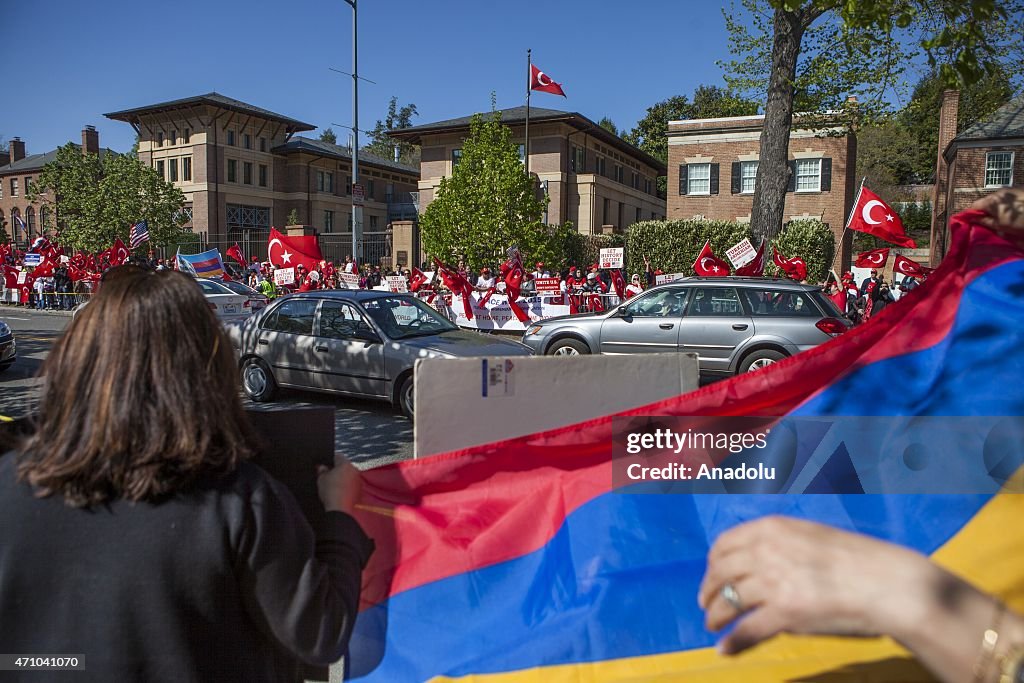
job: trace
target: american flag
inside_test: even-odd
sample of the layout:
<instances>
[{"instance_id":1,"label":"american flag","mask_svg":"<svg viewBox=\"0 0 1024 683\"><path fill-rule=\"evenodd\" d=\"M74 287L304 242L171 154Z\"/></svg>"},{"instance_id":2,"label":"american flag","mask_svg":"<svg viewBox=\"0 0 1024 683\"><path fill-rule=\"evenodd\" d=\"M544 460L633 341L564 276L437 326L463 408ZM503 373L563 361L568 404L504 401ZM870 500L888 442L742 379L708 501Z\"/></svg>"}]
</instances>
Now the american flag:
<instances>
[{"instance_id":1,"label":"american flag","mask_svg":"<svg viewBox=\"0 0 1024 683\"><path fill-rule=\"evenodd\" d=\"M130 237L130 248L134 250L136 248L144 242L149 241L150 237L147 224L145 220L137 222L131 226Z\"/></svg>"}]
</instances>

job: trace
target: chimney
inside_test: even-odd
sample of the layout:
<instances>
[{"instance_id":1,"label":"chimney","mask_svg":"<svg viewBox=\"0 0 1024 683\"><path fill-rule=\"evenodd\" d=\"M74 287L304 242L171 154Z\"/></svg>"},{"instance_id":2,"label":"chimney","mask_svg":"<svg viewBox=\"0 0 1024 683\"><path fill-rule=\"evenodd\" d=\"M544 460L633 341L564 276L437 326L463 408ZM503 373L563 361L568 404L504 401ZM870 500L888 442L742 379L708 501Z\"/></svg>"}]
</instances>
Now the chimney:
<instances>
[{"instance_id":1,"label":"chimney","mask_svg":"<svg viewBox=\"0 0 1024 683\"><path fill-rule=\"evenodd\" d=\"M945 165L943 154L949 144L957 134L957 126L959 99L959 90L944 90L941 98L938 138L938 154L937 177L943 174Z\"/></svg>"},{"instance_id":2,"label":"chimney","mask_svg":"<svg viewBox=\"0 0 1024 683\"><path fill-rule=\"evenodd\" d=\"M951 89L942 92L939 116L937 161L935 172L935 183L933 195L932 217L929 264L934 268L945 254L948 235L946 229L949 217L947 206L949 186L949 169L943 154L957 134L957 126L959 102L959 90Z\"/></svg>"},{"instance_id":3,"label":"chimney","mask_svg":"<svg viewBox=\"0 0 1024 683\"><path fill-rule=\"evenodd\" d=\"M9 143L9 149L10 163L14 163L26 157L25 144L19 137L13 137Z\"/></svg>"},{"instance_id":4,"label":"chimney","mask_svg":"<svg viewBox=\"0 0 1024 683\"><path fill-rule=\"evenodd\" d=\"M83 154L99 154L99 138L98 133L93 125L86 125L82 131L82 150Z\"/></svg>"}]
</instances>

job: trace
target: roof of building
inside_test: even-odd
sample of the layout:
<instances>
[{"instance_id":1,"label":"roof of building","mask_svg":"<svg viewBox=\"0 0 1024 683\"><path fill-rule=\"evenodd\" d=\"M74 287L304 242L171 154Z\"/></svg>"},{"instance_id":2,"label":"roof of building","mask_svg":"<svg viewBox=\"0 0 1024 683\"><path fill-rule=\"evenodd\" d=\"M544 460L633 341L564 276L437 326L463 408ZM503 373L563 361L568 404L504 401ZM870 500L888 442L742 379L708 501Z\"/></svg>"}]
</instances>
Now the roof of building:
<instances>
[{"instance_id":1,"label":"roof of building","mask_svg":"<svg viewBox=\"0 0 1024 683\"><path fill-rule=\"evenodd\" d=\"M530 107L530 122L535 123L543 123L560 121L592 134L606 143L612 145L652 166L661 174L667 173L667 167L663 162L636 147L579 113L535 107ZM424 134L467 129L473 116L465 116L406 128L389 130L387 134L397 139L403 139L418 145ZM524 123L526 118L526 106L498 110L502 123L509 124ZM491 118L492 112L486 112L481 114L486 121Z\"/></svg>"},{"instance_id":2,"label":"roof of building","mask_svg":"<svg viewBox=\"0 0 1024 683\"><path fill-rule=\"evenodd\" d=\"M991 115L969 127L955 137L953 142L967 140L1013 138L1024 137L1024 93L1010 100Z\"/></svg>"},{"instance_id":3,"label":"roof of building","mask_svg":"<svg viewBox=\"0 0 1024 683\"><path fill-rule=\"evenodd\" d=\"M298 136L281 145L274 147L271 151L276 154L285 154L299 152L307 152L337 159L351 160L351 148L330 143L324 141ZM368 164L408 174L419 177L420 173L419 167L394 162L363 150L359 150L359 164Z\"/></svg>"},{"instance_id":4,"label":"roof of building","mask_svg":"<svg viewBox=\"0 0 1024 683\"><path fill-rule=\"evenodd\" d=\"M28 155L22 159L10 164L0 166L0 175L3 175L41 170L46 164L55 160L59 149L55 149L41 154ZM118 154L118 152L105 148L101 148L99 154L102 157L109 153ZM76 143L70 143L80 149L80 145Z\"/></svg>"},{"instance_id":5,"label":"roof of building","mask_svg":"<svg viewBox=\"0 0 1024 683\"><path fill-rule=\"evenodd\" d=\"M107 118L132 123L138 123L138 119L142 115L178 110L192 106L209 105L235 112L264 118L286 124L293 132L315 130L316 126L225 96L215 92L104 114Z\"/></svg>"}]
</instances>

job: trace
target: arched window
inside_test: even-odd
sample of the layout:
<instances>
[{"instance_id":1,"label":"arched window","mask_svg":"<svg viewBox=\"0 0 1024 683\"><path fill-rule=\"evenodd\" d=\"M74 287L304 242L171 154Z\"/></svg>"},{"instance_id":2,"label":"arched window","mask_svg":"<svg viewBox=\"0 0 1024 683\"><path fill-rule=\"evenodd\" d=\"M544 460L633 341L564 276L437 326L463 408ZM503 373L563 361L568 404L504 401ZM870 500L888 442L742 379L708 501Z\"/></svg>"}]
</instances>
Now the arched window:
<instances>
[{"instance_id":1,"label":"arched window","mask_svg":"<svg viewBox=\"0 0 1024 683\"><path fill-rule=\"evenodd\" d=\"M20 212L16 207L11 209L11 221L12 235L15 241L26 241L27 239L25 232L20 223Z\"/></svg>"},{"instance_id":2,"label":"arched window","mask_svg":"<svg viewBox=\"0 0 1024 683\"><path fill-rule=\"evenodd\" d=\"M4 214L2 209L0 209L0 228L5 228L10 226L4 226Z\"/></svg>"},{"instance_id":3,"label":"arched window","mask_svg":"<svg viewBox=\"0 0 1024 683\"><path fill-rule=\"evenodd\" d=\"M26 221L29 239L33 239L37 234L36 215L34 207L30 206L26 210Z\"/></svg>"}]
</instances>

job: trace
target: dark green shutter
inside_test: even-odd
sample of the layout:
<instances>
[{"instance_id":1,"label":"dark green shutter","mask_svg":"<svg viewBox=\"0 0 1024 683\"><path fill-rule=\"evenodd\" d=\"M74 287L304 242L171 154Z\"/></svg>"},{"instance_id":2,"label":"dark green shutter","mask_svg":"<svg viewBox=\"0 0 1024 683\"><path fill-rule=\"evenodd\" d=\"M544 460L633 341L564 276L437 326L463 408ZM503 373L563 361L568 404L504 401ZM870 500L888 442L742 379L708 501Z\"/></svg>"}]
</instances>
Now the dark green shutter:
<instances>
[{"instance_id":1,"label":"dark green shutter","mask_svg":"<svg viewBox=\"0 0 1024 683\"><path fill-rule=\"evenodd\" d=\"M686 195L688 186L688 166L682 163L679 167L679 195Z\"/></svg>"},{"instance_id":2,"label":"dark green shutter","mask_svg":"<svg viewBox=\"0 0 1024 683\"><path fill-rule=\"evenodd\" d=\"M733 162L731 165L731 194L737 194L741 192L741 162Z\"/></svg>"}]
</instances>

